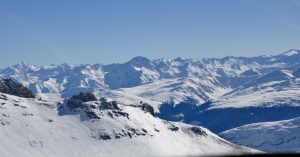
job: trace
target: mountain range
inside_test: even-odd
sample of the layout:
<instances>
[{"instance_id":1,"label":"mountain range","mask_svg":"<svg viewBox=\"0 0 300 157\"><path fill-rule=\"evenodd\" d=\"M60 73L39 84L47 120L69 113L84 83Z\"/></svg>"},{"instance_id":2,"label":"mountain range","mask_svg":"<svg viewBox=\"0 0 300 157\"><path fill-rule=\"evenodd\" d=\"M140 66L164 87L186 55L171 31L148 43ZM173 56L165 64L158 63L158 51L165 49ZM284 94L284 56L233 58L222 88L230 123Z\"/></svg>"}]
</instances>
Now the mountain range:
<instances>
[{"instance_id":1,"label":"mountain range","mask_svg":"<svg viewBox=\"0 0 300 157\"><path fill-rule=\"evenodd\" d=\"M282 121L297 118L300 114L300 51L292 49L281 54L255 57L238 57L230 56L222 58L187 59L180 58L172 59L159 59L151 60L144 57L136 57L129 61L124 63L103 65L99 64L89 65L91 64L72 65L68 64L39 66L29 65L22 62L0 70L0 77L9 78L24 85L34 93L36 97L35 102L39 98L44 101L49 102L55 101L64 104L66 100L81 92L92 92L97 98L104 97L110 100L114 100L122 104L133 105L138 104L142 101L148 104L153 108L155 117L167 121L171 124L181 122L179 125L185 128L189 125L193 126L206 127L214 133L218 134L231 142L263 151L285 151L283 143L276 144L265 147L258 147L253 139L246 141L244 135L247 136L252 129L259 130L250 135L252 139L263 137L264 131L268 131L275 134L278 130L260 126L267 126L272 122L276 125ZM292 152L300 149L299 142L294 140ZM265 141L272 141L274 136L265 136ZM295 131L291 128L284 128L290 133ZM130 115L137 116L134 111ZM285 134L280 134L284 140ZM68 115L78 115L74 113ZM130 122L121 122L125 124Z\"/></svg>"}]
</instances>

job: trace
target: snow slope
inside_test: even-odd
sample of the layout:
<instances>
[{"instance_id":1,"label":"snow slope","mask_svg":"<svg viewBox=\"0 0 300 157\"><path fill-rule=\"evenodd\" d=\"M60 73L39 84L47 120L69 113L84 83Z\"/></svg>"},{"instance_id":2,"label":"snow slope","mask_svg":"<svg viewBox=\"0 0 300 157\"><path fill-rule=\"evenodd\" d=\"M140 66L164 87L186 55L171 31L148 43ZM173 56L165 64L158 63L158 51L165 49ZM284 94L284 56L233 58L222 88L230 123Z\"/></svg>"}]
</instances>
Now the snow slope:
<instances>
[{"instance_id":1,"label":"snow slope","mask_svg":"<svg viewBox=\"0 0 300 157\"><path fill-rule=\"evenodd\" d=\"M246 125L223 132L219 135L234 143L242 145L256 149L269 152L299 152L300 144L300 118L293 119L280 121L269 122L257 123Z\"/></svg>"},{"instance_id":2,"label":"snow slope","mask_svg":"<svg viewBox=\"0 0 300 157\"><path fill-rule=\"evenodd\" d=\"M195 104L200 105L205 102L212 99L222 95L227 92L232 90L225 86L221 86L217 79L211 78L205 78L201 79L193 77L189 77L187 78L169 79L161 80L150 83L144 84L136 87L126 88L122 88L114 90L108 90L97 92L99 96L100 95L104 95L113 99L129 103L142 101L150 103L154 107L156 112L159 112L159 108L161 104L165 103L169 103L178 104L192 99Z\"/></svg>"},{"instance_id":3,"label":"snow slope","mask_svg":"<svg viewBox=\"0 0 300 157\"><path fill-rule=\"evenodd\" d=\"M183 113L184 115L182 119L178 119L186 123L198 124L206 127L216 133L219 133L229 129L252 123L262 122L283 120L295 118L300 115L300 89L299 68L289 68L285 69L276 70L266 73L261 74L246 82L244 84L225 94L207 102L187 112ZM181 111L175 107L168 107L165 105L161 111L162 115L167 118L181 113Z\"/></svg>"},{"instance_id":4,"label":"snow slope","mask_svg":"<svg viewBox=\"0 0 300 157\"><path fill-rule=\"evenodd\" d=\"M299 77L300 75L296 72L300 69L294 69L294 71L290 70L280 70L271 72L261 76L256 79L251 81L236 89L214 100L212 104L210 105L209 109L228 108L234 108L255 107L268 107L284 105L295 106L300 106L300 98L298 97L300 93L300 81Z\"/></svg>"},{"instance_id":5,"label":"snow slope","mask_svg":"<svg viewBox=\"0 0 300 157\"><path fill-rule=\"evenodd\" d=\"M83 103L83 107L72 109L67 107L64 103L33 99L28 99L4 94L0 94L0 136L1 140L0 145L0 149L1 155L9 157L12 156L47 156L51 157L58 156L116 156L148 156L201 155L225 153L237 153L256 152L253 150L232 144L220 138L205 128L188 125L180 123L174 123L162 120L153 116L149 113L142 110L139 105L127 105L118 103L118 108L112 109L104 108L103 104L96 101Z\"/></svg>"}]
</instances>

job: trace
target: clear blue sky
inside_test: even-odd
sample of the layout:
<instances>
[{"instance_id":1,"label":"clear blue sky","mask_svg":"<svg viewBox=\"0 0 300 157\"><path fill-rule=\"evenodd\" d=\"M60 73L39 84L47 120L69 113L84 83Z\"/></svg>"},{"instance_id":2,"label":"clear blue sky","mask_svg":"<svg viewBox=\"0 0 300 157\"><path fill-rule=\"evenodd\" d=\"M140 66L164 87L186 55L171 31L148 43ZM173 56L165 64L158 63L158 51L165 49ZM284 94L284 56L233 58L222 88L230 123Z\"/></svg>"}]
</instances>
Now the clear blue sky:
<instances>
[{"instance_id":1,"label":"clear blue sky","mask_svg":"<svg viewBox=\"0 0 300 157\"><path fill-rule=\"evenodd\" d=\"M244 56L253 56L263 54L276 54L291 48L300 49L300 0L134 0L68 0L0 0L0 67L9 65L23 61L32 64L40 65L52 63L57 64L65 62L72 63L103 63L124 62L135 56L144 56L150 58L174 58L179 56L186 58L222 57L227 55Z\"/></svg>"}]
</instances>

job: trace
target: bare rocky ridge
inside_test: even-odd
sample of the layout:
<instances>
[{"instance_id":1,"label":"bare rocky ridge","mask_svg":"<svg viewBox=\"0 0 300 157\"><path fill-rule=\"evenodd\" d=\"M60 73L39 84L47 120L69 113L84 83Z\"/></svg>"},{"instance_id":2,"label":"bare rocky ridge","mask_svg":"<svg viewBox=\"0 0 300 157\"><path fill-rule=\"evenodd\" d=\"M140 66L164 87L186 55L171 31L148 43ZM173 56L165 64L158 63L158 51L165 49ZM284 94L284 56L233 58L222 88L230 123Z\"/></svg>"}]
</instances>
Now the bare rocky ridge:
<instances>
[{"instance_id":1,"label":"bare rocky ridge","mask_svg":"<svg viewBox=\"0 0 300 157\"><path fill-rule=\"evenodd\" d=\"M0 78L0 92L3 93L14 95L21 97L28 98L35 98L35 97L30 90L26 87L25 87L21 84L17 82L12 79L6 79Z\"/></svg>"}]
</instances>

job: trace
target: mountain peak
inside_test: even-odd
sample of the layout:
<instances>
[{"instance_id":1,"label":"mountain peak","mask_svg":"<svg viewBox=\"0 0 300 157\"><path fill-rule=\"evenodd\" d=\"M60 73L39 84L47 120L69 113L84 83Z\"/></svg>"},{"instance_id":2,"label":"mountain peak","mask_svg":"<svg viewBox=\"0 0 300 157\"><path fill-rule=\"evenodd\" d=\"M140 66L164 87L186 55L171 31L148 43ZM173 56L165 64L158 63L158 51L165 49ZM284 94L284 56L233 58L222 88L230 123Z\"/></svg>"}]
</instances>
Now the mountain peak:
<instances>
[{"instance_id":1,"label":"mountain peak","mask_svg":"<svg viewBox=\"0 0 300 157\"><path fill-rule=\"evenodd\" d=\"M38 68L36 66L32 65L30 65L26 63L23 61L20 62L20 63L10 66L15 69L22 70L26 70L24 71L31 70L37 70Z\"/></svg>"},{"instance_id":2,"label":"mountain peak","mask_svg":"<svg viewBox=\"0 0 300 157\"><path fill-rule=\"evenodd\" d=\"M141 56L138 56L131 59L131 60L126 63L134 64L143 65L145 66L150 64L151 60L145 57Z\"/></svg>"},{"instance_id":3,"label":"mountain peak","mask_svg":"<svg viewBox=\"0 0 300 157\"><path fill-rule=\"evenodd\" d=\"M147 61L145 62L151 61L147 58L142 56L137 56L133 58L129 61L134 61L143 62Z\"/></svg>"},{"instance_id":4,"label":"mountain peak","mask_svg":"<svg viewBox=\"0 0 300 157\"><path fill-rule=\"evenodd\" d=\"M29 65L23 61L22 61L17 64L16 64L12 66L20 69L24 69L29 67Z\"/></svg>"},{"instance_id":5,"label":"mountain peak","mask_svg":"<svg viewBox=\"0 0 300 157\"><path fill-rule=\"evenodd\" d=\"M282 55L288 56L292 56L300 53L300 50L292 49L290 49L290 50L283 53Z\"/></svg>"},{"instance_id":6,"label":"mountain peak","mask_svg":"<svg viewBox=\"0 0 300 157\"><path fill-rule=\"evenodd\" d=\"M174 61L180 62L184 61L184 58L180 57L178 57L173 60Z\"/></svg>"}]
</instances>

